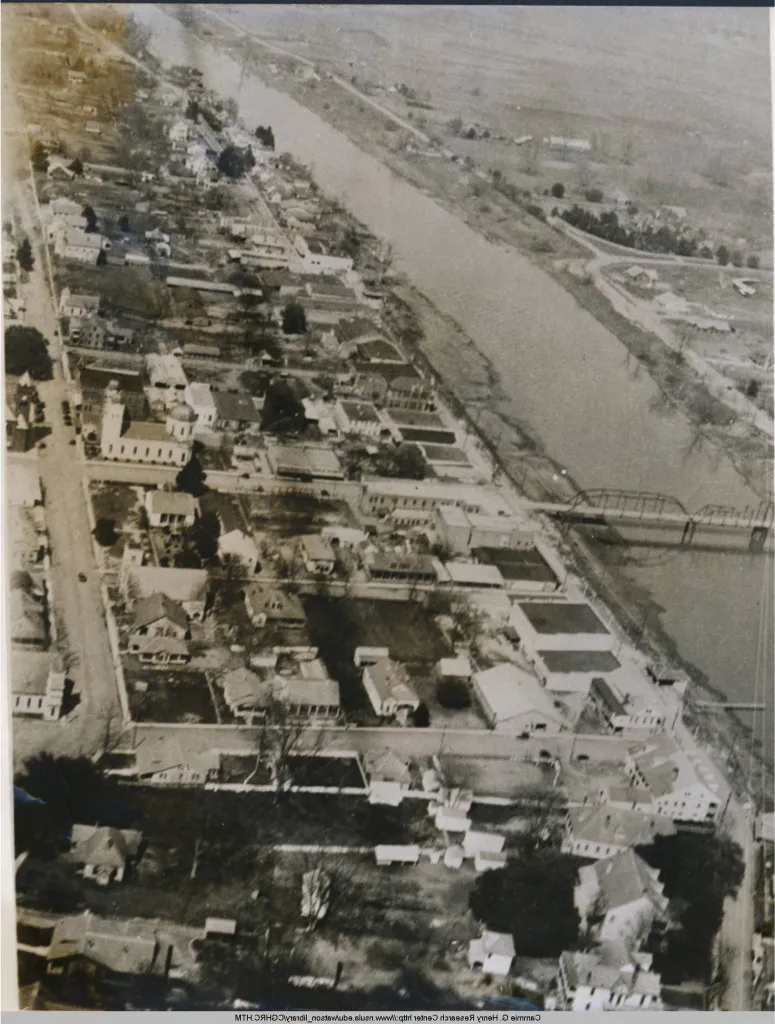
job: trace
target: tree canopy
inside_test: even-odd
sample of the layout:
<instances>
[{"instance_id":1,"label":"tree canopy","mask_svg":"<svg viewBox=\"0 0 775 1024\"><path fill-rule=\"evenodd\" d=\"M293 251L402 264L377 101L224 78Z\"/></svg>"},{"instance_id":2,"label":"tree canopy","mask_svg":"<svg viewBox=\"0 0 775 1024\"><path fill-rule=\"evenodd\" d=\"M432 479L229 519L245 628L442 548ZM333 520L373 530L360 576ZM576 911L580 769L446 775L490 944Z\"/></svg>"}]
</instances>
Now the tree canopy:
<instances>
[{"instance_id":1,"label":"tree canopy","mask_svg":"<svg viewBox=\"0 0 775 1024\"><path fill-rule=\"evenodd\" d=\"M194 523L188 530L186 535L188 540L192 543L201 559L208 560L216 556L218 548L218 540L220 533L220 522L215 512L206 512L197 518Z\"/></svg>"},{"instance_id":2,"label":"tree canopy","mask_svg":"<svg viewBox=\"0 0 775 1024\"><path fill-rule=\"evenodd\" d=\"M31 152L31 161L34 171L44 173L48 170L49 161L47 152L43 145L39 142L35 142L32 147Z\"/></svg>"},{"instance_id":3,"label":"tree canopy","mask_svg":"<svg viewBox=\"0 0 775 1024\"><path fill-rule=\"evenodd\" d=\"M233 179L240 178L255 166L255 159L251 147L240 148L230 144L222 150L218 159L218 170L223 174Z\"/></svg>"},{"instance_id":4,"label":"tree canopy","mask_svg":"<svg viewBox=\"0 0 775 1024\"><path fill-rule=\"evenodd\" d=\"M282 329L284 334L289 335L298 335L306 333L307 329L307 323L306 314L304 308L301 304L293 302L286 305L283 310L282 315Z\"/></svg>"},{"instance_id":5,"label":"tree canopy","mask_svg":"<svg viewBox=\"0 0 775 1024\"><path fill-rule=\"evenodd\" d=\"M485 872L477 877L469 897L469 905L474 916L492 930L512 934L517 955L557 958L562 951L573 947L577 939L580 922L573 900L577 869L573 857L546 848L539 850L525 849L518 859L511 859L504 868Z\"/></svg>"},{"instance_id":6,"label":"tree canopy","mask_svg":"<svg viewBox=\"0 0 775 1024\"><path fill-rule=\"evenodd\" d=\"M264 406L262 412L261 427L263 431L287 433L299 433L304 430L306 423L305 414L303 405L288 382L281 379L272 382L266 392Z\"/></svg>"},{"instance_id":7,"label":"tree canopy","mask_svg":"<svg viewBox=\"0 0 775 1024\"><path fill-rule=\"evenodd\" d=\"M111 547L118 539L118 534L116 531L115 521L111 518L102 517L96 520L94 534L95 538L100 545L104 547Z\"/></svg>"},{"instance_id":8,"label":"tree canopy","mask_svg":"<svg viewBox=\"0 0 775 1024\"><path fill-rule=\"evenodd\" d=\"M97 231L98 223L98 218L92 206L87 204L83 207L82 214L86 221L85 231L91 233Z\"/></svg>"},{"instance_id":9,"label":"tree canopy","mask_svg":"<svg viewBox=\"0 0 775 1024\"><path fill-rule=\"evenodd\" d=\"M551 194L554 198L563 199L565 192L565 188L564 184L560 182L555 182L551 187Z\"/></svg>"},{"instance_id":10,"label":"tree canopy","mask_svg":"<svg viewBox=\"0 0 775 1024\"><path fill-rule=\"evenodd\" d=\"M176 489L188 493L195 497L201 497L209 489L205 483L206 475L196 454L192 454L189 460L178 473L176 477Z\"/></svg>"},{"instance_id":11,"label":"tree canopy","mask_svg":"<svg viewBox=\"0 0 775 1024\"><path fill-rule=\"evenodd\" d=\"M34 380L49 380L52 376L52 364L45 339L36 328L15 324L6 328L4 341L5 355L5 372L18 377L27 371Z\"/></svg>"},{"instance_id":12,"label":"tree canopy","mask_svg":"<svg viewBox=\"0 0 775 1024\"><path fill-rule=\"evenodd\" d=\"M668 934L666 945L655 965L669 984L687 978L703 977L709 980L712 969L711 949L723 916L724 898L736 895L744 877L745 869L742 850L735 841L721 834L681 833L671 836L660 836L648 847L639 848L637 852L648 863L659 870L665 894L677 906L682 908L680 915L681 930Z\"/></svg>"},{"instance_id":13,"label":"tree canopy","mask_svg":"<svg viewBox=\"0 0 775 1024\"><path fill-rule=\"evenodd\" d=\"M29 238L25 237L21 244L17 250L17 261L22 269L29 272L34 268L34 256Z\"/></svg>"},{"instance_id":14,"label":"tree canopy","mask_svg":"<svg viewBox=\"0 0 775 1024\"><path fill-rule=\"evenodd\" d=\"M256 129L255 134L261 144L266 147L274 151L275 147L275 137L271 126L263 126L259 125Z\"/></svg>"}]
</instances>

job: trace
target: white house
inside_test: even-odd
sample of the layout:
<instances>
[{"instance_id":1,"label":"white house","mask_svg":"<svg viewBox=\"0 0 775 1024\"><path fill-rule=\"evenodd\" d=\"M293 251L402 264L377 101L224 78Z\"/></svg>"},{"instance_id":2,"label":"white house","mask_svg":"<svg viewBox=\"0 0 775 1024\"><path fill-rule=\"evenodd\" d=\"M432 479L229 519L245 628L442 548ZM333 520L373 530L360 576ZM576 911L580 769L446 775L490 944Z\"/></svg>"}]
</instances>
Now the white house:
<instances>
[{"instance_id":1,"label":"white house","mask_svg":"<svg viewBox=\"0 0 775 1024\"><path fill-rule=\"evenodd\" d=\"M658 870L651 867L630 848L620 853L580 868L573 899L583 927L598 942L616 941L638 950L647 940L656 922L665 919L669 900L664 896Z\"/></svg>"},{"instance_id":2,"label":"white house","mask_svg":"<svg viewBox=\"0 0 775 1024\"><path fill-rule=\"evenodd\" d=\"M44 651L22 650L15 647L11 652L10 671L13 700L13 714L38 717L45 721L56 721L61 717L66 685L66 675L60 664Z\"/></svg>"},{"instance_id":3,"label":"white house","mask_svg":"<svg viewBox=\"0 0 775 1024\"><path fill-rule=\"evenodd\" d=\"M367 438L378 439L383 431L390 432L373 403L353 400L340 400L334 405L333 415L337 428L345 435L356 435Z\"/></svg>"},{"instance_id":4,"label":"white house","mask_svg":"<svg viewBox=\"0 0 775 1024\"><path fill-rule=\"evenodd\" d=\"M522 648L528 656L537 651L612 651L616 640L602 622L589 604L582 602L560 601L524 601L513 604L510 624L519 636Z\"/></svg>"},{"instance_id":5,"label":"white house","mask_svg":"<svg viewBox=\"0 0 775 1024\"><path fill-rule=\"evenodd\" d=\"M134 830L78 824L73 824L71 832L70 858L80 866L84 877L92 879L101 885L122 881L129 863L137 856L142 840L142 833Z\"/></svg>"},{"instance_id":6,"label":"white house","mask_svg":"<svg viewBox=\"0 0 775 1024\"><path fill-rule=\"evenodd\" d=\"M502 977L509 974L515 955L515 949L512 935L490 931L485 929L480 937L469 942L468 957L469 967L481 969L483 973Z\"/></svg>"},{"instance_id":7,"label":"white house","mask_svg":"<svg viewBox=\"0 0 775 1024\"><path fill-rule=\"evenodd\" d=\"M229 557L234 558L244 566L250 574L260 571L259 551L253 536L238 528L219 534L218 541L218 554L220 558Z\"/></svg>"},{"instance_id":8,"label":"white house","mask_svg":"<svg viewBox=\"0 0 775 1024\"><path fill-rule=\"evenodd\" d=\"M146 366L151 387L156 391L156 397L160 398L167 403L184 402L188 381L184 368L178 357L168 354L148 353L146 357Z\"/></svg>"},{"instance_id":9,"label":"white house","mask_svg":"<svg viewBox=\"0 0 775 1024\"><path fill-rule=\"evenodd\" d=\"M292 274L310 275L345 274L353 269L353 260L347 257L340 257L329 254L319 242L309 241L300 235L296 235L289 252L288 267Z\"/></svg>"},{"instance_id":10,"label":"white house","mask_svg":"<svg viewBox=\"0 0 775 1024\"><path fill-rule=\"evenodd\" d=\"M64 227L57 230L54 245L56 255L66 259L95 266L102 250L111 248L111 243L97 232L88 232L76 227Z\"/></svg>"},{"instance_id":11,"label":"white house","mask_svg":"<svg viewBox=\"0 0 775 1024\"><path fill-rule=\"evenodd\" d=\"M405 667L389 658L384 658L374 664L366 666L363 671L363 683L375 713L381 717L393 717L400 713L406 713L417 710L421 701L410 682Z\"/></svg>"},{"instance_id":12,"label":"white house","mask_svg":"<svg viewBox=\"0 0 775 1024\"><path fill-rule=\"evenodd\" d=\"M187 385L184 394L184 400L195 412L198 426L213 427L217 418L217 409L210 385L203 382L192 382Z\"/></svg>"},{"instance_id":13,"label":"white house","mask_svg":"<svg viewBox=\"0 0 775 1024\"><path fill-rule=\"evenodd\" d=\"M80 294L71 292L66 286L61 292L59 308L61 315L70 318L90 318L95 316L99 313L101 306L101 296L94 294Z\"/></svg>"},{"instance_id":14,"label":"white house","mask_svg":"<svg viewBox=\"0 0 775 1024\"><path fill-rule=\"evenodd\" d=\"M367 752L363 757L365 771L369 786L369 803L396 806L400 805L411 784L411 774L408 762L391 749L377 752Z\"/></svg>"},{"instance_id":15,"label":"white house","mask_svg":"<svg viewBox=\"0 0 775 1024\"><path fill-rule=\"evenodd\" d=\"M515 735L556 735L568 728L564 715L554 705L551 695L546 692L535 677L523 669L511 663L503 663L494 667L474 674L473 681L474 691L490 728Z\"/></svg>"},{"instance_id":16,"label":"white house","mask_svg":"<svg viewBox=\"0 0 775 1024\"><path fill-rule=\"evenodd\" d=\"M317 575L330 575L335 567L335 555L332 547L324 538L316 534L299 537L299 552L307 572Z\"/></svg>"},{"instance_id":17,"label":"white house","mask_svg":"<svg viewBox=\"0 0 775 1024\"><path fill-rule=\"evenodd\" d=\"M690 307L688 302L683 298L670 291L666 291L658 295L654 300L654 306L660 311L668 315L680 315L688 312Z\"/></svg>"},{"instance_id":18,"label":"white house","mask_svg":"<svg viewBox=\"0 0 775 1024\"><path fill-rule=\"evenodd\" d=\"M160 490L148 490L145 496L145 508L148 516L149 526L153 528L170 527L177 530L192 526L198 514L198 501L190 494L183 492Z\"/></svg>"},{"instance_id":19,"label":"white house","mask_svg":"<svg viewBox=\"0 0 775 1024\"><path fill-rule=\"evenodd\" d=\"M590 953L576 952L564 952L560 955L558 981L560 998L563 1010L580 1011L659 1011L663 1009L660 976L650 971L650 959L642 954L635 958L629 958L618 946L610 951L604 946Z\"/></svg>"},{"instance_id":20,"label":"white house","mask_svg":"<svg viewBox=\"0 0 775 1024\"><path fill-rule=\"evenodd\" d=\"M666 727L667 709L657 696L650 698L638 695L623 694L619 692L615 684L600 677L594 677L591 681L588 698L589 702L596 710L605 723L610 732L617 734L658 733Z\"/></svg>"},{"instance_id":21,"label":"white house","mask_svg":"<svg viewBox=\"0 0 775 1024\"><path fill-rule=\"evenodd\" d=\"M137 600L157 594L161 594L182 605L189 620L199 622L204 618L210 587L208 573L205 569L197 569L131 565L122 568L120 582L123 593L127 596L136 594Z\"/></svg>"},{"instance_id":22,"label":"white house","mask_svg":"<svg viewBox=\"0 0 775 1024\"><path fill-rule=\"evenodd\" d=\"M625 763L625 771L632 785L649 793L657 813L677 822L707 823L715 821L719 817L729 790L713 767L698 754L692 757L667 737L663 737L656 744L633 749L628 753Z\"/></svg>"}]
</instances>

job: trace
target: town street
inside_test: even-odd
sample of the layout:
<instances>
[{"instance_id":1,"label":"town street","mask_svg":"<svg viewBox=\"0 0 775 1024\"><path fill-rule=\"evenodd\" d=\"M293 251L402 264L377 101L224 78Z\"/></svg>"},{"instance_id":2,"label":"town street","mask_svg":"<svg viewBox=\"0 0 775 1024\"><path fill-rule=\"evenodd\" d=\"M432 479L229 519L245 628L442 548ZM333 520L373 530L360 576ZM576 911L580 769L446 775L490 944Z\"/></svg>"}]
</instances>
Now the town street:
<instances>
[{"instance_id":1,"label":"town street","mask_svg":"<svg viewBox=\"0 0 775 1024\"><path fill-rule=\"evenodd\" d=\"M116 714L117 693L100 590L100 579L95 565L82 481L82 467L70 442L73 432L62 423L61 403L69 394L61 368L56 310L50 290L34 195L28 182L17 183L17 212L36 253L35 266L21 292L26 306L25 324L38 329L51 345L54 379L39 385L39 393L46 406L46 417L52 428L39 450L37 462L43 489L47 529L51 547L53 608L62 649L71 655L70 671L80 702L69 720L51 724L19 719L14 724L16 760L45 747L53 752L94 752L104 734L106 718ZM26 146L26 136L10 136L14 126L6 121L5 136L7 146ZM10 91L6 88L6 118L10 107ZM78 581L79 572L87 575L84 582Z\"/></svg>"}]
</instances>

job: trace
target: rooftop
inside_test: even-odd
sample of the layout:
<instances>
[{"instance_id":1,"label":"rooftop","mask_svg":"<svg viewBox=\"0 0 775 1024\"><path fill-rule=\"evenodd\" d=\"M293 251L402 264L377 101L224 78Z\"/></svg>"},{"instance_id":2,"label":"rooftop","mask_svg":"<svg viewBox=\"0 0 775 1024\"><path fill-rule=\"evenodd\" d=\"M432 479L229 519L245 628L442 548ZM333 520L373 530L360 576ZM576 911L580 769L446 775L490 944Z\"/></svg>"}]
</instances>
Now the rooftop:
<instances>
[{"instance_id":1,"label":"rooftop","mask_svg":"<svg viewBox=\"0 0 775 1024\"><path fill-rule=\"evenodd\" d=\"M229 392L215 391L211 394L217 411L218 418L227 421L241 421L255 423L261 422L261 415L249 395L235 394Z\"/></svg>"},{"instance_id":2,"label":"rooftop","mask_svg":"<svg viewBox=\"0 0 775 1024\"><path fill-rule=\"evenodd\" d=\"M349 420L356 422L379 423L380 418L373 404L367 402L349 401L345 400L338 403Z\"/></svg>"},{"instance_id":3,"label":"rooftop","mask_svg":"<svg viewBox=\"0 0 775 1024\"><path fill-rule=\"evenodd\" d=\"M159 922L141 919L129 920L99 918L87 911L81 916L63 918L55 926L48 955L48 960L57 960L80 955L88 958L117 973L124 974L164 973L171 944L159 936Z\"/></svg>"},{"instance_id":4,"label":"rooftop","mask_svg":"<svg viewBox=\"0 0 775 1024\"><path fill-rule=\"evenodd\" d=\"M179 603L162 593L155 593L136 602L133 628L137 630L156 622L163 618L166 618L182 629L187 629L187 616L185 611Z\"/></svg>"},{"instance_id":5,"label":"rooftop","mask_svg":"<svg viewBox=\"0 0 775 1024\"><path fill-rule=\"evenodd\" d=\"M185 516L196 514L198 505L197 500L189 493L163 490L153 490L146 493L146 508L150 514L171 514Z\"/></svg>"},{"instance_id":6,"label":"rooftop","mask_svg":"<svg viewBox=\"0 0 775 1024\"><path fill-rule=\"evenodd\" d=\"M549 672L561 674L570 673L589 673L596 672L607 673L616 671L621 665L617 658L610 652L586 651L540 651L539 654L544 664Z\"/></svg>"},{"instance_id":7,"label":"rooftop","mask_svg":"<svg viewBox=\"0 0 775 1024\"><path fill-rule=\"evenodd\" d=\"M505 580L553 583L559 582L555 573L537 549L514 549L495 547L478 547L472 551L480 561L497 567ZM477 517L472 517L472 526L478 526ZM495 517L486 517L495 521Z\"/></svg>"},{"instance_id":8,"label":"rooftop","mask_svg":"<svg viewBox=\"0 0 775 1024\"><path fill-rule=\"evenodd\" d=\"M268 620L279 619L286 620L291 619L300 623L306 623L306 617L302 603L296 595L287 591L253 582L246 588L245 597L250 613L254 615L265 614Z\"/></svg>"},{"instance_id":9,"label":"rooftop","mask_svg":"<svg viewBox=\"0 0 775 1024\"><path fill-rule=\"evenodd\" d=\"M453 584L493 587L503 587L503 579L497 567L470 562L453 561L444 563L444 567L448 574Z\"/></svg>"},{"instance_id":10,"label":"rooftop","mask_svg":"<svg viewBox=\"0 0 775 1024\"><path fill-rule=\"evenodd\" d=\"M130 569L131 576L137 586L141 597L149 596L156 593L160 593L180 602L205 601L209 588L209 580L207 571L203 569L171 568L150 566L135 566Z\"/></svg>"},{"instance_id":11,"label":"rooftop","mask_svg":"<svg viewBox=\"0 0 775 1024\"><path fill-rule=\"evenodd\" d=\"M410 683L405 667L389 658L385 658L370 666L365 670L369 675L375 688L383 702L391 699L400 703L417 701L418 697Z\"/></svg>"},{"instance_id":12,"label":"rooftop","mask_svg":"<svg viewBox=\"0 0 775 1024\"><path fill-rule=\"evenodd\" d=\"M644 897L648 898L659 911L664 910L668 901L663 895L663 887L659 880L659 871L651 867L630 848L613 856L582 867L579 872L580 883L592 881L607 912L637 901Z\"/></svg>"},{"instance_id":13,"label":"rooftop","mask_svg":"<svg viewBox=\"0 0 775 1024\"><path fill-rule=\"evenodd\" d=\"M538 634L601 634L609 632L590 606L585 603L537 602L519 602L518 606Z\"/></svg>"},{"instance_id":14,"label":"rooftop","mask_svg":"<svg viewBox=\"0 0 775 1024\"><path fill-rule=\"evenodd\" d=\"M569 829L575 841L588 842L595 844L628 847L650 844L657 835L671 835L675 833L675 827L668 818L646 815L638 810L622 809L605 805L589 807L571 807L568 812Z\"/></svg>"},{"instance_id":15,"label":"rooftop","mask_svg":"<svg viewBox=\"0 0 775 1024\"><path fill-rule=\"evenodd\" d=\"M475 685L483 694L488 704L499 723L504 723L527 714L536 713L561 727L566 725L562 714L555 706L551 695L542 687L537 678L525 670L511 663L503 663L488 669L478 672L474 675Z\"/></svg>"}]
</instances>

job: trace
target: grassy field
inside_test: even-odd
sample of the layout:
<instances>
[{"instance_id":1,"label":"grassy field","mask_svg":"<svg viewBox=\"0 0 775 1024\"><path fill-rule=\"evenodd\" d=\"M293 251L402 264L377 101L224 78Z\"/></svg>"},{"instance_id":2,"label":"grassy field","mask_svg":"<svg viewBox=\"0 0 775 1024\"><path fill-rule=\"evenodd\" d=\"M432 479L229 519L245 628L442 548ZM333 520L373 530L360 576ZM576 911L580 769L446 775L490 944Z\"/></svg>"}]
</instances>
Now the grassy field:
<instances>
[{"instance_id":1,"label":"grassy field","mask_svg":"<svg viewBox=\"0 0 775 1024\"><path fill-rule=\"evenodd\" d=\"M686 206L692 217L726 230L758 237L760 245L770 248L770 101L768 37L765 14L754 10L622 8L451 8L441 20L432 8L297 8L269 5L239 13L240 24L286 43L291 50L351 79L380 103L429 132L450 139L449 120L486 125L492 135L587 138L593 151L581 160L542 149L533 165L521 147L491 141L455 142L482 167L499 167L521 186L534 188L536 177L563 181L574 189L590 176L605 190L617 187L640 198Z\"/></svg>"},{"instance_id":2,"label":"grassy field","mask_svg":"<svg viewBox=\"0 0 775 1024\"><path fill-rule=\"evenodd\" d=\"M126 667L125 674L129 692L130 708L134 720L142 722L167 722L174 723L197 722L212 724L218 722L206 678L202 673L186 670L159 671L143 668ZM147 689L143 691L136 688L137 682L147 684Z\"/></svg>"}]
</instances>

